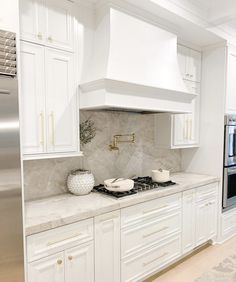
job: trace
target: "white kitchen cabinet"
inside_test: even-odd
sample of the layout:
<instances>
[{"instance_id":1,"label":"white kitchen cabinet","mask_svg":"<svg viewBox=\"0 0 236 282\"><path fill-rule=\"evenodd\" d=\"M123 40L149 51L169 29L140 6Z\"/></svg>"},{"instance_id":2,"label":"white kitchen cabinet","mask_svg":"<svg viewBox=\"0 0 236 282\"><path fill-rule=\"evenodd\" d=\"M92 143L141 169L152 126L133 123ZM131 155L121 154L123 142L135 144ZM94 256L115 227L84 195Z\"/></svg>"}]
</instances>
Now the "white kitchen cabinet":
<instances>
[{"instance_id":1,"label":"white kitchen cabinet","mask_svg":"<svg viewBox=\"0 0 236 282\"><path fill-rule=\"evenodd\" d=\"M45 113L45 104L44 100L45 96L44 77L44 49L40 46L34 44L26 43L21 43L21 78L22 76L21 84L22 100L21 104L22 112L22 131L23 141L22 139L24 153L27 154L44 153L46 149Z\"/></svg>"},{"instance_id":2,"label":"white kitchen cabinet","mask_svg":"<svg viewBox=\"0 0 236 282\"><path fill-rule=\"evenodd\" d=\"M74 73L73 64L73 54L71 53L49 48L45 48L45 66L46 92L46 102L47 124L47 152L72 152L77 150L76 141L76 130L77 126L76 121L76 90L74 86L74 81L73 77Z\"/></svg>"},{"instance_id":3,"label":"white kitchen cabinet","mask_svg":"<svg viewBox=\"0 0 236 282\"><path fill-rule=\"evenodd\" d=\"M227 62L227 75L226 94L226 113L236 114L236 82L235 78L236 68L236 51L234 48L230 47L228 47L227 52L227 57L228 55Z\"/></svg>"},{"instance_id":4,"label":"white kitchen cabinet","mask_svg":"<svg viewBox=\"0 0 236 282\"><path fill-rule=\"evenodd\" d=\"M21 38L25 40L30 42L42 44L44 38L43 37L43 33L44 27L43 29L44 22L43 18L44 4L42 0L22 0L18 3L20 3L20 26Z\"/></svg>"},{"instance_id":5,"label":"white kitchen cabinet","mask_svg":"<svg viewBox=\"0 0 236 282\"><path fill-rule=\"evenodd\" d=\"M195 245L195 189L183 192L183 196L182 221L182 250L183 254L189 252L194 249Z\"/></svg>"},{"instance_id":6,"label":"white kitchen cabinet","mask_svg":"<svg viewBox=\"0 0 236 282\"><path fill-rule=\"evenodd\" d=\"M95 281L98 282L106 281L113 282L120 282L120 211L114 211L114 212L95 217Z\"/></svg>"},{"instance_id":7,"label":"white kitchen cabinet","mask_svg":"<svg viewBox=\"0 0 236 282\"><path fill-rule=\"evenodd\" d=\"M77 97L76 88L73 77L74 73L73 54L65 51L44 47L39 45L26 42L22 42L21 58L22 70L21 77L22 107L23 141L24 155L34 158L52 156L56 154L73 154L78 153L77 136L78 138L77 111Z\"/></svg>"},{"instance_id":8,"label":"white kitchen cabinet","mask_svg":"<svg viewBox=\"0 0 236 282\"><path fill-rule=\"evenodd\" d=\"M76 282L80 281L87 282L93 282L94 280L94 257L93 252L94 254L93 242L89 242L89 243L81 245L65 251L65 282Z\"/></svg>"},{"instance_id":9,"label":"white kitchen cabinet","mask_svg":"<svg viewBox=\"0 0 236 282\"><path fill-rule=\"evenodd\" d=\"M188 114L157 114L155 120L155 137L156 143L159 147L175 149L180 148L199 147L199 128L200 106L200 90L201 62L201 53L184 46L178 44L178 57L180 70L185 84L187 89L191 93L198 94L196 98L192 101L192 112Z\"/></svg>"},{"instance_id":10,"label":"white kitchen cabinet","mask_svg":"<svg viewBox=\"0 0 236 282\"><path fill-rule=\"evenodd\" d=\"M199 145L199 98L196 98L192 103L192 113L188 114L177 114L173 115L168 113L156 114L155 119L155 141L158 147L174 149L181 148L198 147Z\"/></svg>"},{"instance_id":11,"label":"white kitchen cabinet","mask_svg":"<svg viewBox=\"0 0 236 282\"><path fill-rule=\"evenodd\" d=\"M65 269L64 264L64 256L63 252L57 254L29 263L27 268L28 274L28 282L59 282L65 282L64 279L64 273Z\"/></svg>"},{"instance_id":12,"label":"white kitchen cabinet","mask_svg":"<svg viewBox=\"0 0 236 282\"><path fill-rule=\"evenodd\" d=\"M201 52L192 49L182 45L178 45L178 54L179 66L183 79L184 79L196 82L200 82L201 78Z\"/></svg>"},{"instance_id":13,"label":"white kitchen cabinet","mask_svg":"<svg viewBox=\"0 0 236 282\"><path fill-rule=\"evenodd\" d=\"M210 239L214 238L216 234L217 230L217 202L216 198L213 198L206 201L197 202L196 205L196 246L198 246Z\"/></svg>"},{"instance_id":14,"label":"white kitchen cabinet","mask_svg":"<svg viewBox=\"0 0 236 282\"><path fill-rule=\"evenodd\" d=\"M73 21L73 5L72 1L64 0L20 0L20 21L21 39L27 41L65 50L69 51L73 51L73 38L74 34Z\"/></svg>"}]
</instances>

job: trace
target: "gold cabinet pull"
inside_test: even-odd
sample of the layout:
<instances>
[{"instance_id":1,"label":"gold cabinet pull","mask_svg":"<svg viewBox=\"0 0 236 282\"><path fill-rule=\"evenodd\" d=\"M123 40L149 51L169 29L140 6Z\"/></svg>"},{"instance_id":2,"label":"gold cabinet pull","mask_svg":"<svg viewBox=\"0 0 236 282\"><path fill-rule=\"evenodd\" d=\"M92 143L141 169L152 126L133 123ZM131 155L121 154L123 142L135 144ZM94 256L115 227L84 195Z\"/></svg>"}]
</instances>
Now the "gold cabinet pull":
<instances>
[{"instance_id":1,"label":"gold cabinet pull","mask_svg":"<svg viewBox=\"0 0 236 282\"><path fill-rule=\"evenodd\" d=\"M53 41L52 36L49 36L48 39L48 41L52 42Z\"/></svg>"},{"instance_id":2,"label":"gold cabinet pull","mask_svg":"<svg viewBox=\"0 0 236 282\"><path fill-rule=\"evenodd\" d=\"M38 39L42 40L42 33L40 31L37 36L38 36Z\"/></svg>"},{"instance_id":3,"label":"gold cabinet pull","mask_svg":"<svg viewBox=\"0 0 236 282\"><path fill-rule=\"evenodd\" d=\"M58 261L57 259L57 264L60 265L62 264L62 260L60 258Z\"/></svg>"},{"instance_id":4,"label":"gold cabinet pull","mask_svg":"<svg viewBox=\"0 0 236 282\"><path fill-rule=\"evenodd\" d=\"M75 234L69 237L59 240L51 241L47 243L48 248L49 247L56 244L61 243L68 240L75 238L82 235L84 233L79 233Z\"/></svg>"},{"instance_id":5,"label":"gold cabinet pull","mask_svg":"<svg viewBox=\"0 0 236 282\"><path fill-rule=\"evenodd\" d=\"M144 233L143 238L145 238L149 237L160 232L168 229L168 226L166 226L160 229L147 234L145 234Z\"/></svg>"},{"instance_id":6,"label":"gold cabinet pull","mask_svg":"<svg viewBox=\"0 0 236 282\"><path fill-rule=\"evenodd\" d=\"M152 260L148 262L144 263L143 264L144 267L150 264L163 257L167 255L169 253L167 252L164 253L160 256L159 256Z\"/></svg>"},{"instance_id":7,"label":"gold cabinet pull","mask_svg":"<svg viewBox=\"0 0 236 282\"><path fill-rule=\"evenodd\" d=\"M143 214L148 214L161 209L164 208L168 207L168 205L164 205L162 206L157 208L153 208L153 209L147 211L143 211Z\"/></svg>"},{"instance_id":8,"label":"gold cabinet pull","mask_svg":"<svg viewBox=\"0 0 236 282\"><path fill-rule=\"evenodd\" d=\"M40 142L41 146L45 147L44 146L44 138L45 140L44 135L44 114L42 111L40 114L41 129L41 135L40 133L41 137L41 141Z\"/></svg>"},{"instance_id":9,"label":"gold cabinet pull","mask_svg":"<svg viewBox=\"0 0 236 282\"><path fill-rule=\"evenodd\" d=\"M52 131L51 140L51 144L54 148L55 144L55 127L54 129L55 125L54 112L52 111L50 115L51 119L51 125Z\"/></svg>"},{"instance_id":10,"label":"gold cabinet pull","mask_svg":"<svg viewBox=\"0 0 236 282\"><path fill-rule=\"evenodd\" d=\"M72 261L73 260L73 256L68 256L68 260Z\"/></svg>"}]
</instances>

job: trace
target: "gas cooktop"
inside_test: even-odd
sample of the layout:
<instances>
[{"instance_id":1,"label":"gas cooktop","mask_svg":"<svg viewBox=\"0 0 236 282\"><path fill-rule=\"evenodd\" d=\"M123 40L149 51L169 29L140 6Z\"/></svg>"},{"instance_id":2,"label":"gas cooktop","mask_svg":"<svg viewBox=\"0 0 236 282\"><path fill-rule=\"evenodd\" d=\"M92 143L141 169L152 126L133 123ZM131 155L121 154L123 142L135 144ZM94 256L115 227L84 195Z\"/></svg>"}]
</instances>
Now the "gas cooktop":
<instances>
[{"instance_id":1,"label":"gas cooktop","mask_svg":"<svg viewBox=\"0 0 236 282\"><path fill-rule=\"evenodd\" d=\"M147 176L145 177L141 177L133 178L134 182L134 187L132 190L124 192L116 192L110 191L105 188L103 184L98 185L93 188L93 191L96 192L102 193L116 198L120 198L131 195L136 194L140 192L155 189L157 189L161 187L166 187L171 186L177 184L174 182L170 181L162 183L154 182L153 182L151 177Z\"/></svg>"}]
</instances>

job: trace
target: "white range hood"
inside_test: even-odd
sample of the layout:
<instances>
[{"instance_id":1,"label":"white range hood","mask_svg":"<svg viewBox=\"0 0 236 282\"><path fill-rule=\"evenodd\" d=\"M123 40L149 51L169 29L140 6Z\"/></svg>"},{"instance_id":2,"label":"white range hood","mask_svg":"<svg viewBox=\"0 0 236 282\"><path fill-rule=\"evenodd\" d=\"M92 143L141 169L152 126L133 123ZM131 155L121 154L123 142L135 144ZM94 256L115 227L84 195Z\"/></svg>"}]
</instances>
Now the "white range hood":
<instances>
[{"instance_id":1,"label":"white range hood","mask_svg":"<svg viewBox=\"0 0 236 282\"><path fill-rule=\"evenodd\" d=\"M116 9L110 7L97 13L97 21L95 35L94 51L91 64L85 80L80 86L81 91L80 96L80 108L88 110L100 110L111 109L144 112L167 112L184 113L191 111L191 102L196 95L188 92L180 74L177 57L177 36L158 27L135 17L124 13Z\"/></svg>"}]
</instances>

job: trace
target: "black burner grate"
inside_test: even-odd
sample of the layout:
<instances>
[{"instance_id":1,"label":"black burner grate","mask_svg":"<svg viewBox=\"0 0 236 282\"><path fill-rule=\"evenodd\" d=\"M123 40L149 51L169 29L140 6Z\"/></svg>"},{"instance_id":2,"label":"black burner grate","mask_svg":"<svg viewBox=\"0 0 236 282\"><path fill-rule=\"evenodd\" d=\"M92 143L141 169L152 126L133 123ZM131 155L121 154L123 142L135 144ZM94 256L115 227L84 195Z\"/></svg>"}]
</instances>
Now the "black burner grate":
<instances>
[{"instance_id":1,"label":"black burner grate","mask_svg":"<svg viewBox=\"0 0 236 282\"><path fill-rule=\"evenodd\" d=\"M138 177L133 179L134 181L134 187L132 190L124 192L115 192L107 190L102 184L99 185L94 187L93 191L101 193L112 196L116 198L120 198L138 193L138 192L145 191L158 188L159 187L166 187L171 186L177 184L174 182L170 181L162 183L153 182L151 177L147 176L145 177Z\"/></svg>"},{"instance_id":2,"label":"black burner grate","mask_svg":"<svg viewBox=\"0 0 236 282\"><path fill-rule=\"evenodd\" d=\"M108 195L118 198L120 198L131 195L138 193L133 189L129 191L121 192L115 192L107 190L104 186L105 185L100 184L100 185L94 187L93 190L94 191Z\"/></svg>"}]
</instances>

